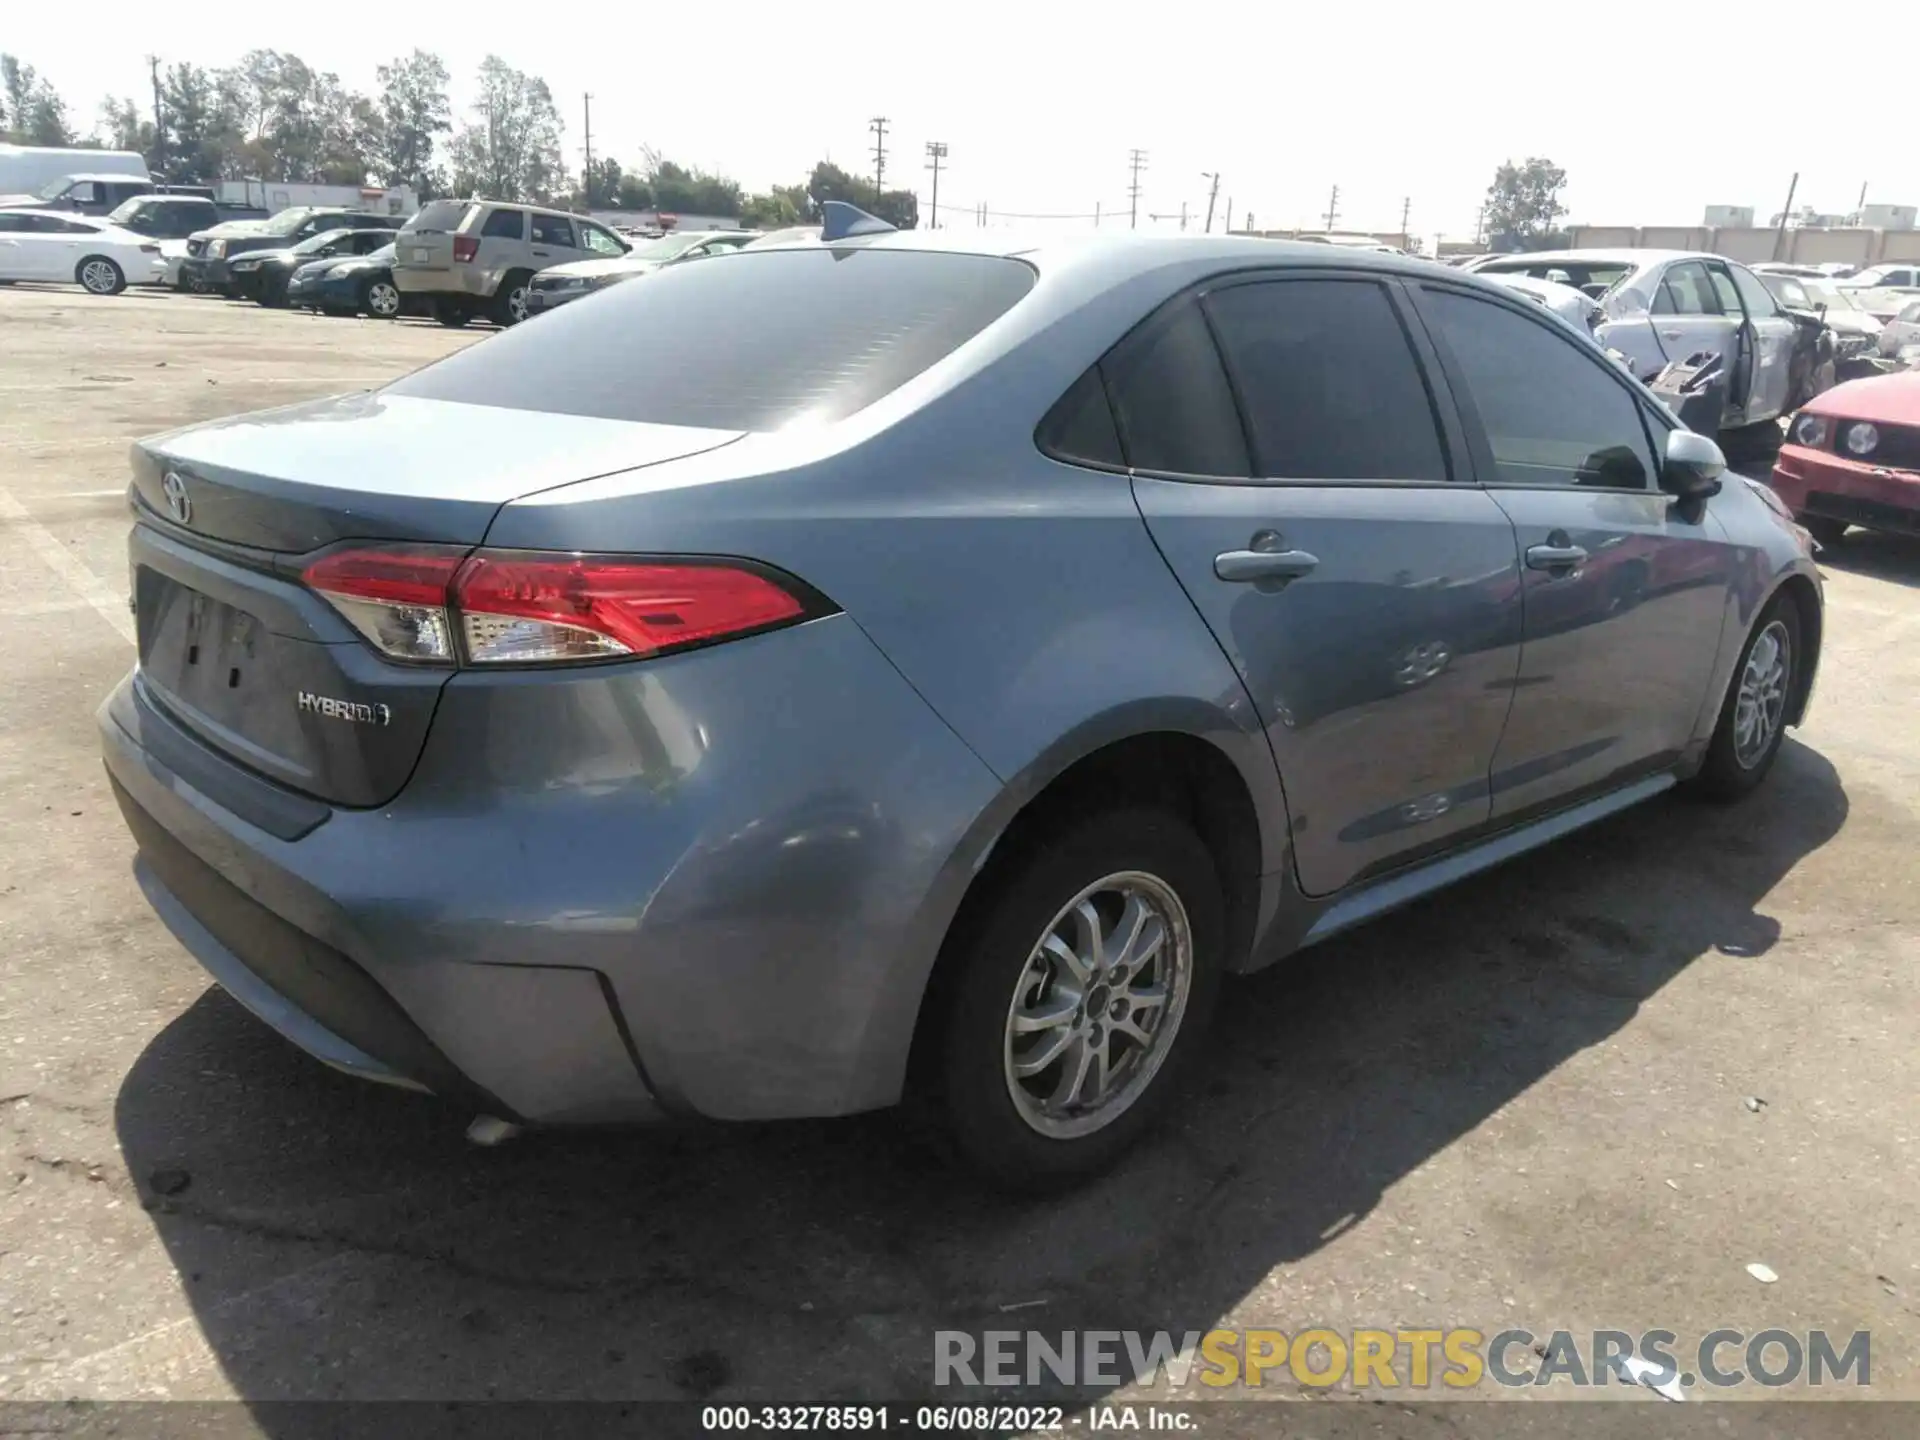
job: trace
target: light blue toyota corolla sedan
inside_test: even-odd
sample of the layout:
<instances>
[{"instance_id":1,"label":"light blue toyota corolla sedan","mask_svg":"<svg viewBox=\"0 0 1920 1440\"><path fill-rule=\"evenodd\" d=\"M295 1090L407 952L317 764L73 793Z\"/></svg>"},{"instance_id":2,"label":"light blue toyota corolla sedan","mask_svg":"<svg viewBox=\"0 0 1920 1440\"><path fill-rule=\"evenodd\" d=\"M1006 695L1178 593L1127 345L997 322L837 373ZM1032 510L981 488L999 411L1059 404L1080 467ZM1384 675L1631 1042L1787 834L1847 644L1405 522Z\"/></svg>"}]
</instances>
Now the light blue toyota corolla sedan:
<instances>
[{"instance_id":1,"label":"light blue toyota corolla sedan","mask_svg":"<svg viewBox=\"0 0 1920 1440\"><path fill-rule=\"evenodd\" d=\"M138 665L101 708L104 753L151 905L214 977L267 1024L327 1063L519 1124L826 1116L927 1099L973 1163L1014 1185L1068 1182L1112 1160L1178 1091L1226 980L1682 783L1730 800L1758 785L1807 705L1823 636L1820 582L1805 532L1597 350L1524 295L1416 260L1248 239L1099 237L1020 245L983 231L895 234L855 213L831 218L824 244L753 249L611 289L370 392L208 423L141 442L132 454Z\"/></svg>"}]
</instances>

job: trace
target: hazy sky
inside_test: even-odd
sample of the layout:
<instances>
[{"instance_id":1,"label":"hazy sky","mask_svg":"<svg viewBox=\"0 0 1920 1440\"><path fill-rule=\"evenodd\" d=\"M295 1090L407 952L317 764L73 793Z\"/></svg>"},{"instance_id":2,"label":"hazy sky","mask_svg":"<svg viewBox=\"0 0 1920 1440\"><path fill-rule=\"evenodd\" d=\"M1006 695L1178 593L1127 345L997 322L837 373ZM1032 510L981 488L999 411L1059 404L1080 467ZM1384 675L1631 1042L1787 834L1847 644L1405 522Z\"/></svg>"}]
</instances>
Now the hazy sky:
<instances>
[{"instance_id":1,"label":"hazy sky","mask_svg":"<svg viewBox=\"0 0 1920 1440\"><path fill-rule=\"evenodd\" d=\"M11 4L0 45L40 69L85 124L109 92L150 102L145 55L224 66L253 46L289 50L354 87L373 90L377 64L417 46L438 51L453 73L456 111L469 99L472 73L488 50L549 81L567 123L567 163L580 164L582 91L593 92L594 151L630 159L644 143L679 161L725 171L753 189L800 179L820 157L871 173L870 116L890 117L888 184L916 186L926 207L925 141L950 145L940 196L943 220L982 201L998 212L1126 212L1129 148L1147 149L1140 217L1205 209L1208 170L1222 173L1220 203L1266 227L1320 224L1336 182L1340 228L1395 229L1408 199L1414 234L1465 236L1498 163L1539 153L1565 167L1572 218L1603 223L1698 223L1706 203L1753 205L1764 224L1799 170L1797 203L1846 212L1867 182L1871 201L1920 203L1920 152L1912 110L1875 114L1868 101L1895 96L1893 73L1836 64L1837 40L1803 45L1821 26L1782 6L1759 3L1731 11L1621 0L1568 12L1447 4L1422 7L1361 4L1164 6L984 0L965 6L764 4L748 0L548 7L405 3L292 9L208 3L109 5L80 25L63 6ZM1849 4L1843 31L1856 37L1912 30L1913 0Z\"/></svg>"}]
</instances>

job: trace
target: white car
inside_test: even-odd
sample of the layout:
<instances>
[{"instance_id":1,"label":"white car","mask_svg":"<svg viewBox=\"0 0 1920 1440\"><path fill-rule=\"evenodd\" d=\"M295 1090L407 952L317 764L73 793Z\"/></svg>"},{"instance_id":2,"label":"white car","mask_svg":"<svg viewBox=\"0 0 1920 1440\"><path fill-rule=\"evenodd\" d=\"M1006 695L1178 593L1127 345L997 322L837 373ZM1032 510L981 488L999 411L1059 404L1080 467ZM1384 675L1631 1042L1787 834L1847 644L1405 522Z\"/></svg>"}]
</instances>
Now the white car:
<instances>
[{"instance_id":1,"label":"white car","mask_svg":"<svg viewBox=\"0 0 1920 1440\"><path fill-rule=\"evenodd\" d=\"M118 295L129 283L146 284L160 283L166 266L158 242L97 219L32 209L0 209L0 281L31 280L77 284L95 295Z\"/></svg>"},{"instance_id":2,"label":"white car","mask_svg":"<svg viewBox=\"0 0 1920 1440\"><path fill-rule=\"evenodd\" d=\"M1902 310L1908 301L1920 295L1920 262L1899 262L1874 266L1837 281L1837 285L1849 291L1859 307L1884 322Z\"/></svg>"}]
</instances>

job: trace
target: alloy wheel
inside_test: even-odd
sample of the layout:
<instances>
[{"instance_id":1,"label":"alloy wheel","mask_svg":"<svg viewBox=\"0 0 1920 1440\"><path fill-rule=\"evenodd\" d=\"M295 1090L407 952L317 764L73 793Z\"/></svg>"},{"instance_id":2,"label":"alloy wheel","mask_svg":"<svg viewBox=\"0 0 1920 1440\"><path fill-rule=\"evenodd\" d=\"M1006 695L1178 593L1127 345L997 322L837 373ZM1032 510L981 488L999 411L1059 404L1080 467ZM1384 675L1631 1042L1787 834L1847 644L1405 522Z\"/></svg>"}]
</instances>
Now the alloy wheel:
<instances>
[{"instance_id":1,"label":"alloy wheel","mask_svg":"<svg viewBox=\"0 0 1920 1440\"><path fill-rule=\"evenodd\" d=\"M1017 1113L1031 1129L1051 1139L1071 1139L1103 1129L1131 1107L1151 1084L1170 1051L1187 1006L1193 971L1193 935L1185 906L1169 885L1151 874L1129 871L1109 875L1089 885L1059 910L1029 954L1007 1012L1003 1045L1003 1074Z\"/></svg>"},{"instance_id":2,"label":"alloy wheel","mask_svg":"<svg viewBox=\"0 0 1920 1440\"><path fill-rule=\"evenodd\" d=\"M104 260L95 260L87 262L82 268L81 279L83 287L94 294L111 294L116 287L117 278L112 266Z\"/></svg>"},{"instance_id":3,"label":"alloy wheel","mask_svg":"<svg viewBox=\"0 0 1920 1440\"><path fill-rule=\"evenodd\" d=\"M400 298L396 287L387 282L378 282L369 288L368 297L369 308L377 317L390 318L399 312L400 306Z\"/></svg>"},{"instance_id":4,"label":"alloy wheel","mask_svg":"<svg viewBox=\"0 0 1920 1440\"><path fill-rule=\"evenodd\" d=\"M1764 759L1779 731L1783 718L1792 663L1790 634L1785 624L1776 618L1763 629L1749 649L1739 682L1735 705L1733 747L1735 760L1743 769L1751 770Z\"/></svg>"}]
</instances>

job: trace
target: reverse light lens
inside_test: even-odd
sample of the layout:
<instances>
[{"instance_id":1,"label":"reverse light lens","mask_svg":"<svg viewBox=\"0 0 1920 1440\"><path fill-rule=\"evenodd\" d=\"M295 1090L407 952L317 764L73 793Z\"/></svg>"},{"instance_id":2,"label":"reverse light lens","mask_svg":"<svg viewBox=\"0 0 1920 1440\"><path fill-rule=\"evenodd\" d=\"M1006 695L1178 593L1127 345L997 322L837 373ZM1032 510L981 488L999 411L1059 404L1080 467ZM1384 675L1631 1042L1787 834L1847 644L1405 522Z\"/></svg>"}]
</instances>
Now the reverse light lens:
<instances>
[{"instance_id":1,"label":"reverse light lens","mask_svg":"<svg viewBox=\"0 0 1920 1440\"><path fill-rule=\"evenodd\" d=\"M535 552L494 552L475 555L462 569L454 585L468 658L474 664L549 663L650 655L756 631L804 618L806 607L793 594L757 571L723 563L640 563L602 557L560 556Z\"/></svg>"},{"instance_id":2,"label":"reverse light lens","mask_svg":"<svg viewBox=\"0 0 1920 1440\"><path fill-rule=\"evenodd\" d=\"M1869 422L1857 422L1847 428L1845 435L1845 444L1848 451L1857 456L1866 456L1872 453L1878 444L1880 436L1876 426Z\"/></svg>"},{"instance_id":3,"label":"reverse light lens","mask_svg":"<svg viewBox=\"0 0 1920 1440\"><path fill-rule=\"evenodd\" d=\"M382 654L414 663L496 665L560 664L648 656L757 632L807 618L819 610L757 567L724 561L670 562L543 552L492 551L472 554L450 547L362 547L326 554L303 571L303 579Z\"/></svg>"},{"instance_id":4,"label":"reverse light lens","mask_svg":"<svg viewBox=\"0 0 1920 1440\"><path fill-rule=\"evenodd\" d=\"M344 619L381 652L393 658L420 663L453 664L456 656L447 604L449 588L466 554L464 549L400 549L368 548L334 552L313 563L302 573L305 583L323 596Z\"/></svg>"},{"instance_id":5,"label":"reverse light lens","mask_svg":"<svg viewBox=\"0 0 1920 1440\"><path fill-rule=\"evenodd\" d=\"M1819 448L1826 443L1829 433L1828 421L1823 417L1810 414L1801 414L1792 425L1792 438L1795 444L1810 448Z\"/></svg>"}]
</instances>

